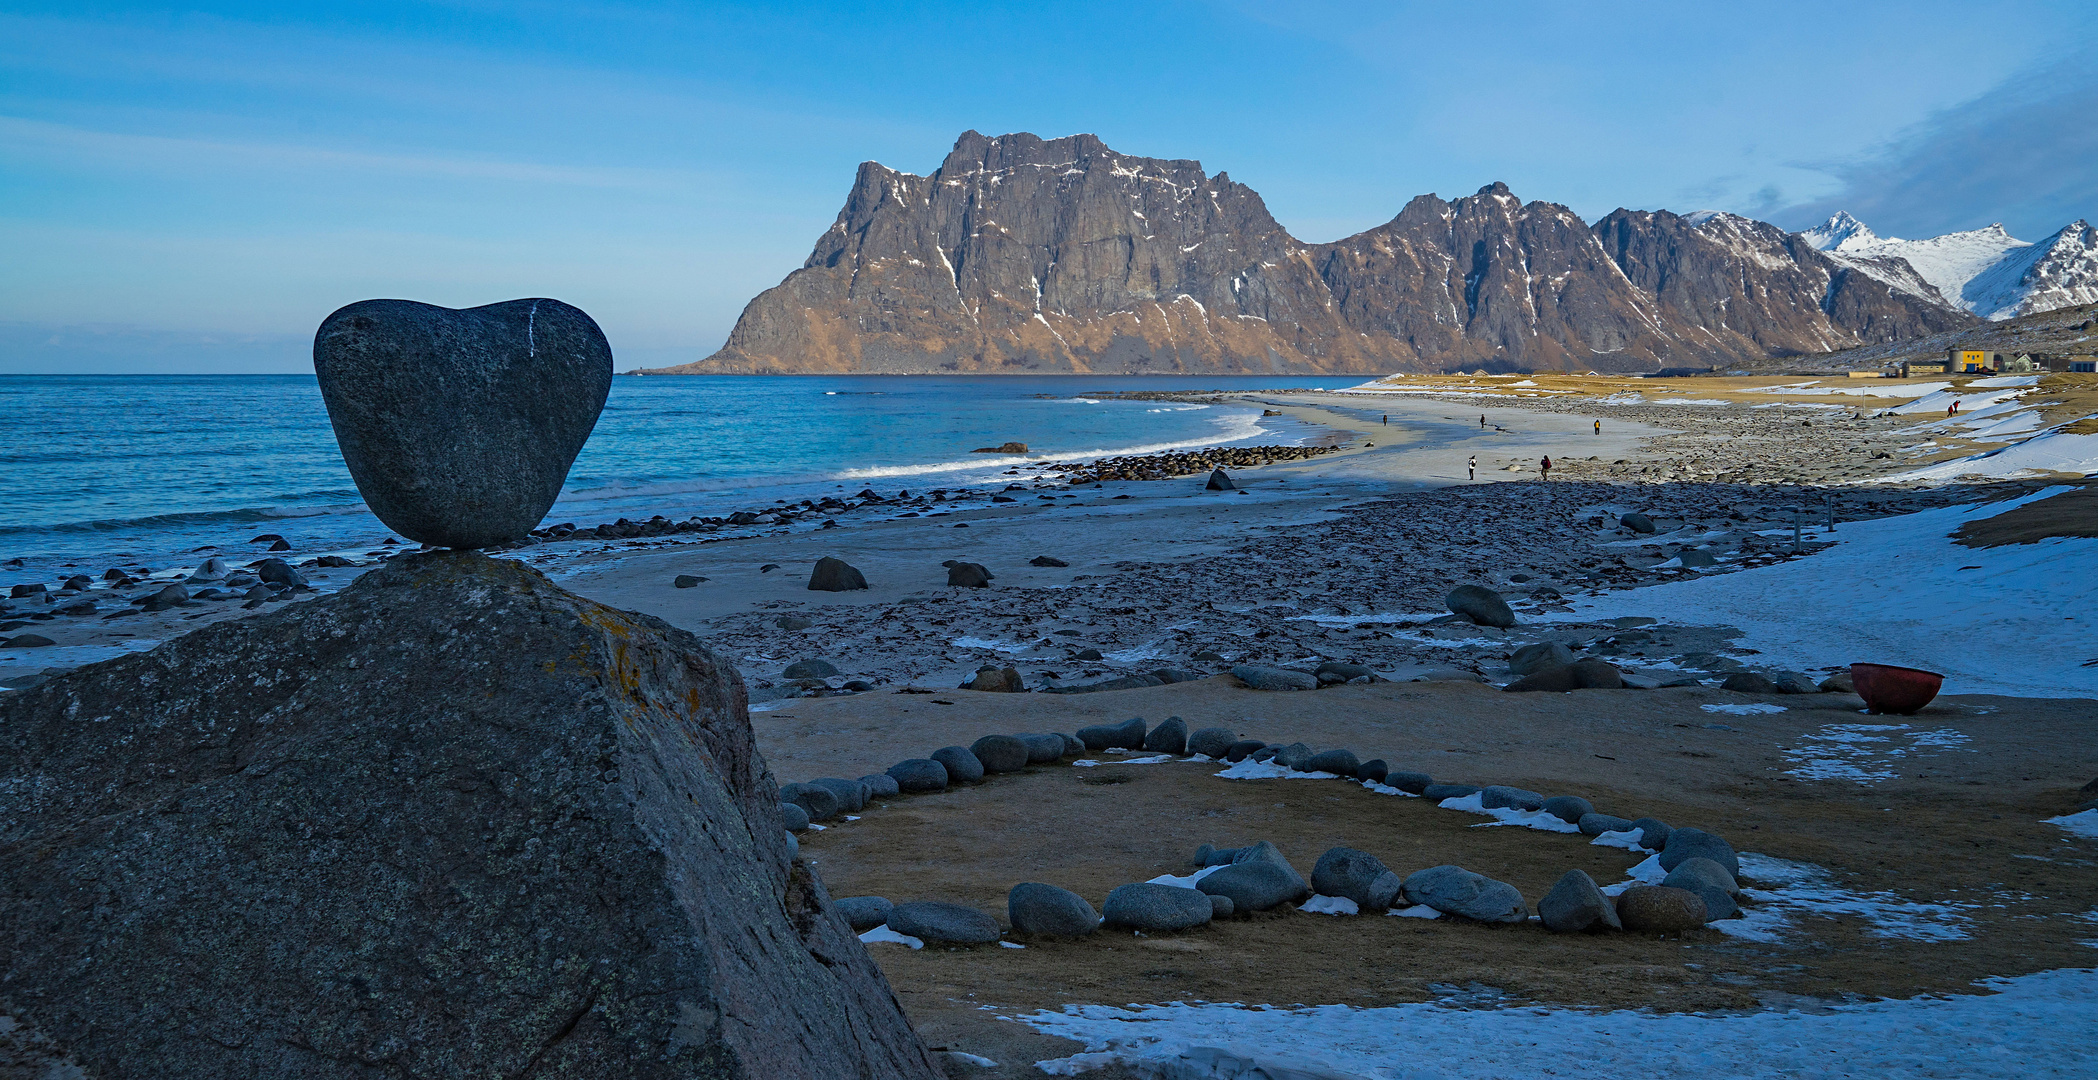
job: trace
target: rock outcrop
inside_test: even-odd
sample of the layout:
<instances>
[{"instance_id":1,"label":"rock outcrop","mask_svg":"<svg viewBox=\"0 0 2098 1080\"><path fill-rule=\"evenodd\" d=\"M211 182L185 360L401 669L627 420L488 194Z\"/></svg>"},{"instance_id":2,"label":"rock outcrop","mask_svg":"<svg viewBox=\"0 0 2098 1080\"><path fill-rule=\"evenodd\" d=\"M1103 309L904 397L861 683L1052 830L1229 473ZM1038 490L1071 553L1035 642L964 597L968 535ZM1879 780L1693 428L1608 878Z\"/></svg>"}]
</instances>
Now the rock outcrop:
<instances>
[{"instance_id":1,"label":"rock outcrop","mask_svg":"<svg viewBox=\"0 0 2098 1080\"><path fill-rule=\"evenodd\" d=\"M1649 370L1816 352L1969 325L1973 317L1853 272L1775 227L1727 215L1616 212L1591 228L1564 205L1521 201L1502 183L1452 201L1420 195L1387 224L1328 244L1304 244L1280 227L1255 191L1189 161L1122 156L1089 134L1046 141L1027 133L988 137L968 131L930 177L863 163L844 207L802 268L749 303L722 350L703 360L656 373L906 372L1285 373L1471 369Z\"/></svg>"},{"instance_id":2,"label":"rock outcrop","mask_svg":"<svg viewBox=\"0 0 2098 1080\"><path fill-rule=\"evenodd\" d=\"M334 595L261 617L212 625L147 653L100 663L0 700L0 1012L18 1023L14 1044L78 1062L86 1077L780 1077L933 1078L941 1075L886 984L805 863L791 861L772 779L755 750L738 676L694 637L653 618L606 608L563 591L529 568L466 551L400 557Z\"/></svg>"}]
</instances>

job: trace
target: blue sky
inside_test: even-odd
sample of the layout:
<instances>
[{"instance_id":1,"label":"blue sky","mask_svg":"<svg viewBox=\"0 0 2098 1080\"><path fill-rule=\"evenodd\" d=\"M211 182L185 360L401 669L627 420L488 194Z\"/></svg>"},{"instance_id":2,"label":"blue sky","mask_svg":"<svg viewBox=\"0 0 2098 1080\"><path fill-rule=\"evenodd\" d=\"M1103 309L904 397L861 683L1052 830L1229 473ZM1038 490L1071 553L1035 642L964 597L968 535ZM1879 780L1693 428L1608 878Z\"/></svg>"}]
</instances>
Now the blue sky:
<instances>
[{"instance_id":1,"label":"blue sky","mask_svg":"<svg viewBox=\"0 0 2098 1080\"><path fill-rule=\"evenodd\" d=\"M858 161L930 172L961 131L1096 132L1122 153L1200 160L1261 192L1280 221L1303 240L1327 241L1385 221L1416 193L1466 194L1495 179L1594 219L1616 207L1736 210L1798 228L1847 207L1885 234L1917 236L1999 222L2030 241L2098 208L2098 6L2085 1L2015 3L1113 3L944 4L358 3L45 4L0 3L0 370L307 371L311 330L331 309L359 298L394 295L458 307L541 294L580 304L603 323L624 368L697 359L719 345L746 300L797 266L836 213Z\"/></svg>"}]
</instances>

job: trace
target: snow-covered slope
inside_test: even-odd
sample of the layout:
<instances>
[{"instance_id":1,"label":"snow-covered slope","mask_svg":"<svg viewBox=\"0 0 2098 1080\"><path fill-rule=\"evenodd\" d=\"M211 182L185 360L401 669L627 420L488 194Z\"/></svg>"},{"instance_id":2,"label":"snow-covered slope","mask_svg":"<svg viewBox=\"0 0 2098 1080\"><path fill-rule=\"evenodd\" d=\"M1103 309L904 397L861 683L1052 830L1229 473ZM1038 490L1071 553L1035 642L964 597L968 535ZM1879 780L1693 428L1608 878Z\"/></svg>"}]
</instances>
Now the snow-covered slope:
<instances>
[{"instance_id":1,"label":"snow-covered slope","mask_svg":"<svg viewBox=\"0 0 2098 1080\"><path fill-rule=\"evenodd\" d=\"M1838 262L1883 281L1904 292L1961 308L1995 321L2098 300L2098 229L2078 220L2039 245L2012 238L2000 224L1916 241L1878 235L1852 215L1841 211L1822 224L1799 235Z\"/></svg>"}]
</instances>

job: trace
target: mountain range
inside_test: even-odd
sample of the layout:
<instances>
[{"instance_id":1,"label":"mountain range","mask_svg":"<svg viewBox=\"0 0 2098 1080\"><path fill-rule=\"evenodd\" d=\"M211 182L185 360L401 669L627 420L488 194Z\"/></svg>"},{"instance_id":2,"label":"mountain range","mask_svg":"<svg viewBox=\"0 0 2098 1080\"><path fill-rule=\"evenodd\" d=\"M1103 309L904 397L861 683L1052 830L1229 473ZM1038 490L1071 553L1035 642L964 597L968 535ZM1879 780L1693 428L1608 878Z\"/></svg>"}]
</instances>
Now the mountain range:
<instances>
[{"instance_id":1,"label":"mountain range","mask_svg":"<svg viewBox=\"0 0 2098 1080\"><path fill-rule=\"evenodd\" d=\"M1304 243L1280 227L1254 190L1192 162L1121 155L1090 134L1047 140L1023 133L992 137L966 131L937 170L925 177L863 162L843 207L803 265L749 303L722 349L702 361L643 373L1371 373L1478 369L1644 371L1820 353L1962 329L1981 322L1974 310L1947 298L1997 274L2013 251L1958 281L1923 255L1868 246L1928 242L1883 241L1845 215L1809 235L1728 213L1617 210L1591 225L1562 204L1520 200L1500 182L1453 201L1422 194L1383 225L1327 244ZM2088 286L2098 275L2034 277L2035 263L2019 272L2020 303Z\"/></svg>"},{"instance_id":2,"label":"mountain range","mask_svg":"<svg viewBox=\"0 0 2098 1080\"><path fill-rule=\"evenodd\" d=\"M1838 262L1876 277L1903 292L1996 321L2098 301L2098 229L2079 219L2036 245L2010 237L1999 222L1982 229L1951 233L1920 241L1879 236L1848 212L1839 212L1822 225L1799 235Z\"/></svg>"}]
</instances>

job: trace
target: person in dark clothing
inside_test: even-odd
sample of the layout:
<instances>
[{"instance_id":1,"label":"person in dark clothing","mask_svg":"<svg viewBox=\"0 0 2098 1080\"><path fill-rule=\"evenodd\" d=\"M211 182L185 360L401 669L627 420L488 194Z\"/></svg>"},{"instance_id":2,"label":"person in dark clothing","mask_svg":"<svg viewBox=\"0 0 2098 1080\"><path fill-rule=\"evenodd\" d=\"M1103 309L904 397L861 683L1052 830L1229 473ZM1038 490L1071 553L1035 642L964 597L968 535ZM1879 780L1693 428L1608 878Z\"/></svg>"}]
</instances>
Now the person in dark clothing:
<instances>
[{"instance_id":1,"label":"person in dark clothing","mask_svg":"<svg viewBox=\"0 0 2098 1080\"><path fill-rule=\"evenodd\" d=\"M1552 467L1552 462L1549 456L1545 456L1540 463L1540 471L1542 479L1548 481L1550 471Z\"/></svg>"},{"instance_id":2,"label":"person in dark clothing","mask_svg":"<svg viewBox=\"0 0 2098 1080\"><path fill-rule=\"evenodd\" d=\"M1476 474L1477 460L1475 455L1469 458L1468 465L1468 479L1476 481Z\"/></svg>"}]
</instances>

